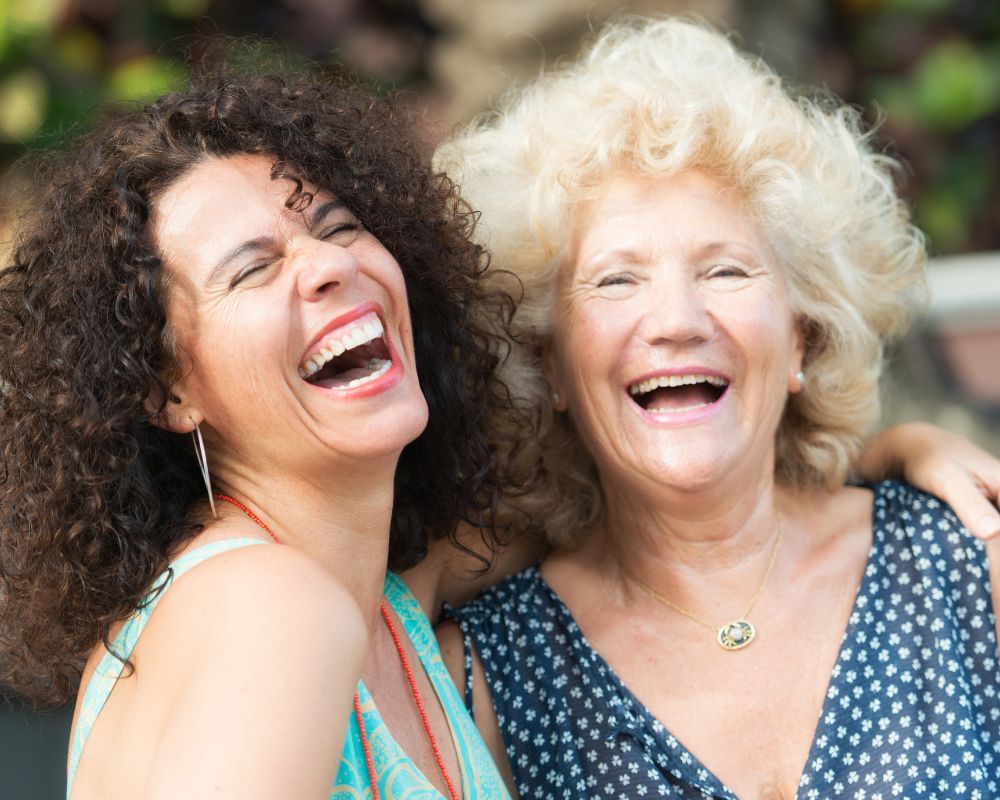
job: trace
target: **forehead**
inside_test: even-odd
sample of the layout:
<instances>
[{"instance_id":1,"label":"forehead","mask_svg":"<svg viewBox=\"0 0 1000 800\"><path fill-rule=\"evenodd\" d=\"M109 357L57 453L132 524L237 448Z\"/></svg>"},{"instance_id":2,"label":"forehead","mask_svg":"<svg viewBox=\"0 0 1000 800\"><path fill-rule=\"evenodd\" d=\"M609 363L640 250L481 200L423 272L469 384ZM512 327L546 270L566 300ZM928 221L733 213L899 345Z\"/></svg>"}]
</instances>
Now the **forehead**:
<instances>
[{"instance_id":1,"label":"forehead","mask_svg":"<svg viewBox=\"0 0 1000 800\"><path fill-rule=\"evenodd\" d=\"M754 220L747 203L739 193L706 173L691 170L670 176L651 176L628 173L617 175L606 184L601 194L580 206L576 214L571 252L582 257L594 252L619 247L679 247L692 244L703 244L708 240L752 246L762 252L768 247L766 237Z\"/></svg>"},{"instance_id":2,"label":"forehead","mask_svg":"<svg viewBox=\"0 0 1000 800\"><path fill-rule=\"evenodd\" d=\"M201 264L218 257L221 252L245 240L273 233L278 226L305 226L306 220L302 213L284 207L295 186L290 180L270 177L274 159L267 156L242 154L225 158L210 157L194 166L159 197L154 210L152 228L156 242L167 261L173 264ZM303 190L314 189L305 183Z\"/></svg>"}]
</instances>

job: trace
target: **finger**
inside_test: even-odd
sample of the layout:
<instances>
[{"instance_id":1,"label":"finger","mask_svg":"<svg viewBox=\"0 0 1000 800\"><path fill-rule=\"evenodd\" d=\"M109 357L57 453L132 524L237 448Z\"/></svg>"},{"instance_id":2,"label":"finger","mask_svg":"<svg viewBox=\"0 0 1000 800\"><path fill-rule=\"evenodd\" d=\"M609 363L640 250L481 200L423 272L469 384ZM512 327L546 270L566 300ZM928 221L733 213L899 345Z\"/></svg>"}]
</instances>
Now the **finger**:
<instances>
[{"instance_id":1,"label":"finger","mask_svg":"<svg viewBox=\"0 0 1000 800\"><path fill-rule=\"evenodd\" d=\"M967 476L949 478L942 486L941 497L950 505L965 527L977 538L990 539L1000 534L1000 510L983 494L981 489Z\"/></svg>"}]
</instances>

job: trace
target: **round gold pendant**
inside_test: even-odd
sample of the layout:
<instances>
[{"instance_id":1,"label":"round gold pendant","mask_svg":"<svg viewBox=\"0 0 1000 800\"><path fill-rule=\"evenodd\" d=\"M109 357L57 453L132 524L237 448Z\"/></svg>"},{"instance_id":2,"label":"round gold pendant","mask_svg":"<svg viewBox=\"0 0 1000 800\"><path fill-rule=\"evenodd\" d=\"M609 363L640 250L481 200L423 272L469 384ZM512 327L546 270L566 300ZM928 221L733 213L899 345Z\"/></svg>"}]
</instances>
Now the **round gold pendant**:
<instances>
[{"instance_id":1,"label":"round gold pendant","mask_svg":"<svg viewBox=\"0 0 1000 800\"><path fill-rule=\"evenodd\" d=\"M753 625L747 620L740 619L725 624L718 630L717 639L720 646L727 651L739 650L750 644L755 637L756 631Z\"/></svg>"}]
</instances>

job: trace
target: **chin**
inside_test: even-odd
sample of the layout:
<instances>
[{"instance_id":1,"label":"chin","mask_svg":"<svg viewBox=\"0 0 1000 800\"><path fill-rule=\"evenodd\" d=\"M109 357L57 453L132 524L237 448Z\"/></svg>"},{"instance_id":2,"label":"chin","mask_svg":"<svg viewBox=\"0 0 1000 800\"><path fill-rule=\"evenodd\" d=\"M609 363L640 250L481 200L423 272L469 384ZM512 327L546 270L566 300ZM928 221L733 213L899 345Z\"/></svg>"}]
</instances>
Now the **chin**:
<instances>
[{"instance_id":1,"label":"chin","mask_svg":"<svg viewBox=\"0 0 1000 800\"><path fill-rule=\"evenodd\" d=\"M723 482L732 471L732 465L721 459L708 459L700 458L690 459L678 458L671 459L669 463L661 464L654 474L654 479L663 486L675 491L688 492L695 492L709 489Z\"/></svg>"},{"instance_id":2,"label":"chin","mask_svg":"<svg viewBox=\"0 0 1000 800\"><path fill-rule=\"evenodd\" d=\"M421 394L418 400L404 405L398 404L352 430L354 440L359 446L359 455L377 458L398 454L409 444L416 440L426 429L429 416L426 402Z\"/></svg>"}]
</instances>

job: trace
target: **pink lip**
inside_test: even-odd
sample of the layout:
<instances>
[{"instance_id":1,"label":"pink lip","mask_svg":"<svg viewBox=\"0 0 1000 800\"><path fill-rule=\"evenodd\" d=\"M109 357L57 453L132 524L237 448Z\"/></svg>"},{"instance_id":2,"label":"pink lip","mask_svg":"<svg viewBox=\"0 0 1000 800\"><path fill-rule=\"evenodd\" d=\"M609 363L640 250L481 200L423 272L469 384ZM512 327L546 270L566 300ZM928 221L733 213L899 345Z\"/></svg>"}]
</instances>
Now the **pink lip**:
<instances>
[{"instance_id":1,"label":"pink lip","mask_svg":"<svg viewBox=\"0 0 1000 800\"><path fill-rule=\"evenodd\" d=\"M366 315L374 311L385 326L384 310L376 301L368 301L359 305L353 309L331 320L314 338L308 345L300 358L299 363L303 363L307 355L311 353L321 341L325 339L330 332Z\"/></svg>"},{"instance_id":2,"label":"pink lip","mask_svg":"<svg viewBox=\"0 0 1000 800\"><path fill-rule=\"evenodd\" d=\"M631 401L630 405L650 424L660 427L677 427L696 424L713 416L720 411L729 395L729 386L715 402L688 411L668 414L657 414L647 410L637 403L628 391L628 386L654 377L678 375L708 375L722 378L731 383L730 376L718 370L701 366L691 366L652 371L630 381L625 387L625 391Z\"/></svg>"},{"instance_id":3,"label":"pink lip","mask_svg":"<svg viewBox=\"0 0 1000 800\"><path fill-rule=\"evenodd\" d=\"M369 397L385 391L398 383L403 377L404 373L401 360L395 347L386 324L383 308L377 302L368 301L335 318L322 329L303 352L308 354L332 331L345 325L374 311L382 323L384 331L383 335L392 365L386 372L377 379L356 387L334 388L325 388L304 382L313 389L327 393L336 393L337 396L352 399Z\"/></svg>"}]
</instances>

